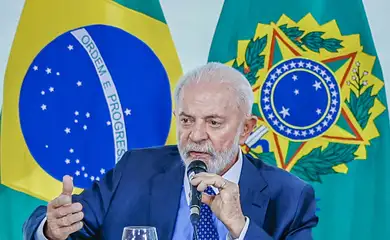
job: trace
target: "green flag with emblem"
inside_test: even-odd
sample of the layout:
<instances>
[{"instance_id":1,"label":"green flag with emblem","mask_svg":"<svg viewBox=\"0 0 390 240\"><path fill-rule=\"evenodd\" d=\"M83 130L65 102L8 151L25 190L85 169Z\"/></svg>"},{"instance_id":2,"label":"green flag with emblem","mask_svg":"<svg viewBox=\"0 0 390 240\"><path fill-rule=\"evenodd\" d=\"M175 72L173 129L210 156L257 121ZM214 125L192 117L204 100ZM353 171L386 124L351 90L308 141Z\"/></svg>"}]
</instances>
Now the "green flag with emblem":
<instances>
[{"instance_id":1,"label":"green flag with emblem","mask_svg":"<svg viewBox=\"0 0 390 240\"><path fill-rule=\"evenodd\" d=\"M389 219L390 209L387 204L390 200L390 176L389 123L383 77L363 5L362 0L319 0L315 1L301 0L288 1L243 0L241 1L225 1L212 43L209 55L209 61L223 62L234 67L245 74L252 87L256 101L253 107L253 112L258 118L258 126L243 147L245 152L269 164L285 169L313 185L316 191L317 209L319 224L314 230L314 239L386 239L390 237Z\"/></svg>"}]
</instances>

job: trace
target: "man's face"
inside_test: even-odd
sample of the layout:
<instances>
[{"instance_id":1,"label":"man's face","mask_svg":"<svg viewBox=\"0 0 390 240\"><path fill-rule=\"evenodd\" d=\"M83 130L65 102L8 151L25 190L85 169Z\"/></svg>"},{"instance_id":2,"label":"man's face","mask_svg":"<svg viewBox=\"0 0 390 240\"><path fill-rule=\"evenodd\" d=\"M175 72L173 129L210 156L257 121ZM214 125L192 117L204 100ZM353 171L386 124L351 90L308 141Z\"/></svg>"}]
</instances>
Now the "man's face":
<instances>
[{"instance_id":1,"label":"man's face","mask_svg":"<svg viewBox=\"0 0 390 240\"><path fill-rule=\"evenodd\" d=\"M192 161L196 159L204 160L208 168L208 172L220 174L228 165L234 161L239 149L239 144L245 141L247 135L243 133L244 127L244 116L238 108L235 93L230 89L228 84L214 83L190 83L183 88L181 93L176 112L178 145L181 156L184 162L187 166Z\"/></svg>"}]
</instances>

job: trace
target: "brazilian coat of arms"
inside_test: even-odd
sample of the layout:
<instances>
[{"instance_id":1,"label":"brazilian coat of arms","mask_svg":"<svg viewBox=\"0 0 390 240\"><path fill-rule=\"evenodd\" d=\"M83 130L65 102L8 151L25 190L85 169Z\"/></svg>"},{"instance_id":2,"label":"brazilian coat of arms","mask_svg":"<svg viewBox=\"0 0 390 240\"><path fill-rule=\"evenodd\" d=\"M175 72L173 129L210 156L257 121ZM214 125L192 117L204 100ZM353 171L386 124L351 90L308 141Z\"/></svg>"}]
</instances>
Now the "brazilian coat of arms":
<instances>
[{"instance_id":1,"label":"brazilian coat of arms","mask_svg":"<svg viewBox=\"0 0 390 240\"><path fill-rule=\"evenodd\" d=\"M383 82L370 73L374 65L375 57L364 53L360 41L359 35L342 36L335 20L320 26L310 13L298 22L293 21L284 15L275 23L258 25L253 38L247 40L239 41L237 57L227 63L244 74L252 86L256 101L253 107L253 114L258 117L258 126L252 133L243 147L244 152L267 163L289 171L309 182L321 182L324 175L348 172L348 162L359 159L364 161L367 157L366 149L371 140L380 136L373 120L385 111L385 106L376 96L383 86Z\"/></svg>"}]
</instances>

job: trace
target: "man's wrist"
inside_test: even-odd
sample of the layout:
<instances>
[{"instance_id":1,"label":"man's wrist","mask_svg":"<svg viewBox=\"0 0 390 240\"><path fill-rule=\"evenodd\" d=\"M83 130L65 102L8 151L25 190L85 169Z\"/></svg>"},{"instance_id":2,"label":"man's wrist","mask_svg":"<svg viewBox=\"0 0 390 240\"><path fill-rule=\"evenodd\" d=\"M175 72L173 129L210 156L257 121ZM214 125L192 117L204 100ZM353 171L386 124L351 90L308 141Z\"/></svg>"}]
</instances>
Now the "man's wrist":
<instances>
[{"instance_id":1,"label":"man's wrist","mask_svg":"<svg viewBox=\"0 0 390 240\"><path fill-rule=\"evenodd\" d=\"M230 234L233 239L238 239L245 225L246 221L246 219L244 215L243 215L240 217L235 221L230 224L229 225L228 229Z\"/></svg>"}]
</instances>

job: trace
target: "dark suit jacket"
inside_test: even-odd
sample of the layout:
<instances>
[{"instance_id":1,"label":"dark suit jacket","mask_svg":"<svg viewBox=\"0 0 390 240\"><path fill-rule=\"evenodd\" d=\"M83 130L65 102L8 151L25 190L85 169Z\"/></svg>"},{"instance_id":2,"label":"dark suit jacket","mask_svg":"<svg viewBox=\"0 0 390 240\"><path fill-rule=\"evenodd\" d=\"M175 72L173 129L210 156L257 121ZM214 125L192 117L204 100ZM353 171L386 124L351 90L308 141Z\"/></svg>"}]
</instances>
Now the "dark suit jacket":
<instances>
[{"instance_id":1,"label":"dark suit jacket","mask_svg":"<svg viewBox=\"0 0 390 240\"><path fill-rule=\"evenodd\" d=\"M174 230L176 217L178 211L185 170L176 146L161 147L128 151L118 163L114 169L108 172L100 182L95 182L91 188L86 190L82 194L73 196L73 201L82 203L85 216L83 229L72 235L72 239L121 239L123 227L133 225L144 225L155 226L160 240L167 240L172 238ZM293 240L312 239L312 228L316 226L318 219L315 214L315 202L313 188L298 178L283 170L265 164L258 160L243 156L243 167L239 182L241 203L244 215L250 217L250 222L245 239L288 239ZM39 225L46 213L46 206L39 206L32 214L23 226L24 239L34 239L34 235Z\"/></svg>"}]
</instances>

